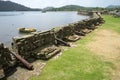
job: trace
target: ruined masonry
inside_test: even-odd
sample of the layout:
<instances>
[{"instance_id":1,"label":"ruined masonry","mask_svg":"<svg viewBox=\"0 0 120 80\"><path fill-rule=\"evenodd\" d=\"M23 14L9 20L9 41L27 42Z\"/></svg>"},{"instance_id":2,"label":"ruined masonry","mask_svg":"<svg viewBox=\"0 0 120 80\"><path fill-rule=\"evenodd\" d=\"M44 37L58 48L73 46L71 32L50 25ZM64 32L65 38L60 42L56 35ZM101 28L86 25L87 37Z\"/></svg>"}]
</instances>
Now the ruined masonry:
<instances>
[{"instance_id":1,"label":"ruined masonry","mask_svg":"<svg viewBox=\"0 0 120 80\"><path fill-rule=\"evenodd\" d=\"M8 69L13 66L14 66L15 60L16 59L12 58L11 52L8 48L4 46L4 44L0 42L0 78L4 77L5 75L6 74L7 74Z\"/></svg>"},{"instance_id":2,"label":"ruined masonry","mask_svg":"<svg viewBox=\"0 0 120 80\"><path fill-rule=\"evenodd\" d=\"M12 46L12 51L5 47L3 43L0 43L0 78L4 77L7 73L7 72L11 66L14 66L18 60L22 60L21 61L27 68L32 69L33 69L33 66L31 65L26 61L20 58L23 58L27 60L31 59L29 58L41 59L45 60L49 59L61 51L61 49L59 47L60 44L69 46L71 45L66 42L71 41L73 41L72 42L82 38L84 36L89 33L93 30L95 29L104 22L103 18L102 18L96 13L93 14L96 15L92 18L80 21L61 27L54 28L50 30L42 32L36 32L29 35L24 36L20 37L13 37ZM14 55L14 58L17 55L17 58L19 59L13 58L13 55ZM12 52L17 53L15 54L12 54L14 53ZM18 55L16 54L20 54ZM98 17L95 17L96 16Z\"/></svg>"},{"instance_id":3,"label":"ruined masonry","mask_svg":"<svg viewBox=\"0 0 120 80\"><path fill-rule=\"evenodd\" d=\"M55 37L56 39L56 37L64 41L65 40L69 38L69 36L73 36L74 38L74 35L84 35L84 34L89 32L90 31L96 29L94 28L98 28L96 26L102 23L103 23L103 22L102 18L95 18L91 19L85 20L71 24L68 25L63 27L57 28L52 29L48 31L42 32L33 33L33 34L21 37L14 37L13 40L12 46L16 53L20 54L21 55L26 59L31 56L36 57L42 58L42 59L44 58L45 60L46 56L47 55L44 55L48 53L41 53L40 55L40 53L44 46L45 47L47 45L58 45L56 44L60 42L56 41ZM54 47L50 49L58 49L54 46ZM85 31L86 29L86 33ZM59 53L59 50L58 51Z\"/></svg>"}]
</instances>

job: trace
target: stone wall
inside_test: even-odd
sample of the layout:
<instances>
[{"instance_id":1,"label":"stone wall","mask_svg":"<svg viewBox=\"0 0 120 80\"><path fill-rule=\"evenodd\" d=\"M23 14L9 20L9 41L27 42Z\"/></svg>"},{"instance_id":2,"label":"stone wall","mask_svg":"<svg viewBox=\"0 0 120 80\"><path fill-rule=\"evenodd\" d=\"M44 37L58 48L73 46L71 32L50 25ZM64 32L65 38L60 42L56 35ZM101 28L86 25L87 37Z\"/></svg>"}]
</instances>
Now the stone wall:
<instances>
[{"instance_id":1,"label":"stone wall","mask_svg":"<svg viewBox=\"0 0 120 80\"><path fill-rule=\"evenodd\" d=\"M0 76L5 76L3 75L8 72L6 71L15 64L14 63L11 53L11 52L8 48L4 46L4 44L0 42Z\"/></svg>"},{"instance_id":2,"label":"stone wall","mask_svg":"<svg viewBox=\"0 0 120 80\"><path fill-rule=\"evenodd\" d=\"M29 52L33 51L38 48L41 47L42 47L49 44L50 46L50 44L54 44L54 40L55 42L54 37L54 32L51 30L43 32L37 32L33 34L20 37L14 37L13 40L13 45L12 43L13 48L15 51L17 53L25 57L25 56L28 57L31 55L32 55L32 53L30 54Z\"/></svg>"},{"instance_id":3,"label":"stone wall","mask_svg":"<svg viewBox=\"0 0 120 80\"><path fill-rule=\"evenodd\" d=\"M85 11L87 10L84 11L85 10L79 11L78 12L77 14L86 15L87 15L91 16L92 14L92 12L90 11Z\"/></svg>"},{"instance_id":4,"label":"stone wall","mask_svg":"<svg viewBox=\"0 0 120 80\"><path fill-rule=\"evenodd\" d=\"M13 40L12 46L15 51L15 52L19 54L25 58L29 57L29 56L33 55L33 51L41 47L43 47L47 45L54 45L56 42L55 37L59 38L59 39L63 40L63 38L73 35L74 35L76 31L80 32L81 31L84 29L86 29L93 30L98 27L95 26L99 25L104 22L102 18L90 18L92 19L88 19L81 21L79 21L75 23L69 24L69 25L57 28L54 28L48 31L42 32L37 32L30 35L19 37L14 37Z\"/></svg>"},{"instance_id":5,"label":"stone wall","mask_svg":"<svg viewBox=\"0 0 120 80\"><path fill-rule=\"evenodd\" d=\"M76 31L80 31L79 32L84 29L88 29L95 30L93 29L97 28L97 26L104 22L102 18L94 18L90 19L87 19L82 21L78 21L78 22L70 24L66 26L62 27L58 29L54 29L55 33L55 34L57 37L62 39L63 38L69 36L74 35Z\"/></svg>"},{"instance_id":6,"label":"stone wall","mask_svg":"<svg viewBox=\"0 0 120 80\"><path fill-rule=\"evenodd\" d=\"M101 14L105 13L101 11L97 12L99 11L78 11L78 16L79 14L82 15L86 15L91 17L89 18L100 18L101 16Z\"/></svg>"},{"instance_id":7,"label":"stone wall","mask_svg":"<svg viewBox=\"0 0 120 80\"><path fill-rule=\"evenodd\" d=\"M65 40L67 38L75 38L77 34L77 36L82 36L83 36L83 35L88 33L88 32L93 30L95 29L104 22L103 17L102 19L99 15L96 17L80 21L70 24L68 24L68 25L55 28L52 29L47 31L41 32L36 32L29 35L18 37L20 36L14 37L13 36L12 47L13 51L9 50L8 48L4 46L4 44L0 42L0 76L4 76L4 72L6 74L10 67L14 66L18 61L14 58L13 59L13 55L11 55L13 52L20 55L24 58L28 60L30 57L34 57L38 59L48 59L55 55L61 51L62 50L55 45L58 44L58 40L56 40L56 38L60 40L61 42L61 40ZM76 39L77 40L80 38ZM65 42L64 44L66 44ZM74 37L71 37L72 36Z\"/></svg>"},{"instance_id":8,"label":"stone wall","mask_svg":"<svg viewBox=\"0 0 120 80\"><path fill-rule=\"evenodd\" d=\"M60 41L65 39L64 38L76 35L81 36L95 29L104 22L103 18L97 16L97 17L92 18L76 22L77 23L68 24L68 25L55 28L52 29L47 31L41 32L36 32L32 34L20 37L19 36L15 37L13 37L12 47L13 51L9 50L8 48L4 46L4 44L0 42L0 78L4 77L7 72L8 69L9 71L9 68L15 65L17 61L14 57L13 59L13 55L11 55L13 52L20 55L26 59L27 59L32 56L33 58L33 56L40 59L48 59L55 55L61 51L62 50L55 45L59 42L57 42L56 38L60 40ZM75 38L74 36L73 38Z\"/></svg>"}]
</instances>

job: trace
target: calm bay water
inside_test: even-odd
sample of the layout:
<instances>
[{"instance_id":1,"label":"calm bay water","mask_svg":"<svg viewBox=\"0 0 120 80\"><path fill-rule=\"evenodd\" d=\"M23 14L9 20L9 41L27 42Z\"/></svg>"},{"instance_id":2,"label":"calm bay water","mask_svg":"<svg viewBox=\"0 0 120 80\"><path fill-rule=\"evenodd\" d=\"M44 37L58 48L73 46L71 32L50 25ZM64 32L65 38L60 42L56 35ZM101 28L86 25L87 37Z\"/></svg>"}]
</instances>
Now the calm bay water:
<instances>
[{"instance_id":1,"label":"calm bay water","mask_svg":"<svg viewBox=\"0 0 120 80\"><path fill-rule=\"evenodd\" d=\"M66 25L70 23L71 23L82 20L90 17L87 16L77 15L77 12L49 12L43 13L39 11L34 12L36 11L32 12L0 12L0 42L3 42L5 45L10 46L10 43L12 39L12 37L20 35L19 36L22 34L19 34L18 28L25 27L29 28L30 27L37 28L38 31L47 30L51 29L52 28L61 26Z\"/></svg>"}]
</instances>

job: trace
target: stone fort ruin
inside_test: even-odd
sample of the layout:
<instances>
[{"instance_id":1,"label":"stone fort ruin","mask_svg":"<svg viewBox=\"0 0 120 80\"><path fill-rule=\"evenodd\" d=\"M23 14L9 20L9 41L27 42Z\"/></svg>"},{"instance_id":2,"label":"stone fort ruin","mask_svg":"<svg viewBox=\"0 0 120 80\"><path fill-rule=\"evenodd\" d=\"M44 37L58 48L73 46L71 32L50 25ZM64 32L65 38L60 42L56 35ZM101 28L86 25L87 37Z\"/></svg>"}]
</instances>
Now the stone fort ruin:
<instances>
[{"instance_id":1,"label":"stone fort ruin","mask_svg":"<svg viewBox=\"0 0 120 80\"><path fill-rule=\"evenodd\" d=\"M89 33L103 23L104 23L104 21L102 17L96 13L93 12L93 16L94 15L98 17L93 17L85 20L79 21L75 23L69 24L65 26L51 29L51 30L46 31L42 32L36 32L29 35L24 36L20 37L19 36L15 37L13 37L12 46L12 50L11 50L6 47L5 47L3 43L0 43L0 78L1 78L5 77L9 70L9 69L15 65L20 63L21 62L29 69L33 69L33 66L26 61L27 59L29 61L30 58L40 59L44 60L48 60L49 59L60 52L62 50L59 47L59 45L63 45L70 46L70 44L66 43L71 41L73 41L71 42L81 39L81 37L82 37ZM26 60L24 60L25 58Z\"/></svg>"}]
</instances>

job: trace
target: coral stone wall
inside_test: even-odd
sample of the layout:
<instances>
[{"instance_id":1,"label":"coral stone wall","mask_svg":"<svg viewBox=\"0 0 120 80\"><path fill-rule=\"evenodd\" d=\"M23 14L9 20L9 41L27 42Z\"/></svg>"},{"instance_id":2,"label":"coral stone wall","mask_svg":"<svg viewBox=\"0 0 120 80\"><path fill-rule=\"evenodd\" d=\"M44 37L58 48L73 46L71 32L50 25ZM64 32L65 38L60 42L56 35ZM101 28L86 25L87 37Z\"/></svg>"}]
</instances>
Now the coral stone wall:
<instances>
[{"instance_id":1,"label":"coral stone wall","mask_svg":"<svg viewBox=\"0 0 120 80\"><path fill-rule=\"evenodd\" d=\"M4 70L8 70L7 69L14 64L13 63L12 61L14 61L12 59L11 52L8 48L4 46L4 44L0 42L0 68L1 66Z\"/></svg>"},{"instance_id":2,"label":"coral stone wall","mask_svg":"<svg viewBox=\"0 0 120 80\"><path fill-rule=\"evenodd\" d=\"M38 48L48 44L53 44L54 42L54 34L52 30L48 30L50 31L40 32L38 32L33 34L21 37L14 37L13 40L13 46L12 44L14 51L15 49L15 52L23 56L27 56L31 55L27 53L30 52Z\"/></svg>"},{"instance_id":3,"label":"coral stone wall","mask_svg":"<svg viewBox=\"0 0 120 80\"><path fill-rule=\"evenodd\" d=\"M89 29L93 30L97 27L96 26L104 22L102 18L90 18L92 19L88 19L81 21L79 21L75 23L69 24L69 25L57 28L54 28L48 31L42 32L37 32L30 35L25 36L21 37L14 37L13 40L13 48L16 52L17 53L25 57L28 56L32 55L31 54L30 52L35 50L36 49L40 47L44 47L45 45L54 44L55 44L55 37L62 39L68 36L74 35L75 33L75 31L80 31L84 29Z\"/></svg>"},{"instance_id":4,"label":"coral stone wall","mask_svg":"<svg viewBox=\"0 0 120 80\"><path fill-rule=\"evenodd\" d=\"M76 22L65 26L54 28L50 30L42 32L38 32L28 35L20 37L19 36L17 37L13 37L12 46L13 51L9 50L8 48L4 46L4 44L0 42L0 76L3 75L4 77L4 72L6 73L7 69L8 71L10 67L15 65L17 60L12 58L14 57L11 55L13 52L20 55L26 59L28 59L31 55L33 56L33 53L37 55L34 55L34 56L38 57L42 59L42 57L47 58L47 57L50 58L54 55L61 51L62 50L58 49L57 48L54 44L58 43L56 41L56 37L60 40L64 40L64 38L71 36L77 35L77 33L78 33L82 34L80 33L84 30L86 30L90 31L95 29L104 22L103 18L102 18L99 16L92 18ZM38 48L47 47L45 46L48 45L49 45L49 48L45 48L45 49L43 48L43 50ZM35 50L39 50L40 52L41 53L36 53L37 51ZM87 34L83 32L82 35ZM42 53L43 52L45 53ZM52 52L54 53L51 53ZM52 54L49 54L50 53Z\"/></svg>"}]
</instances>

